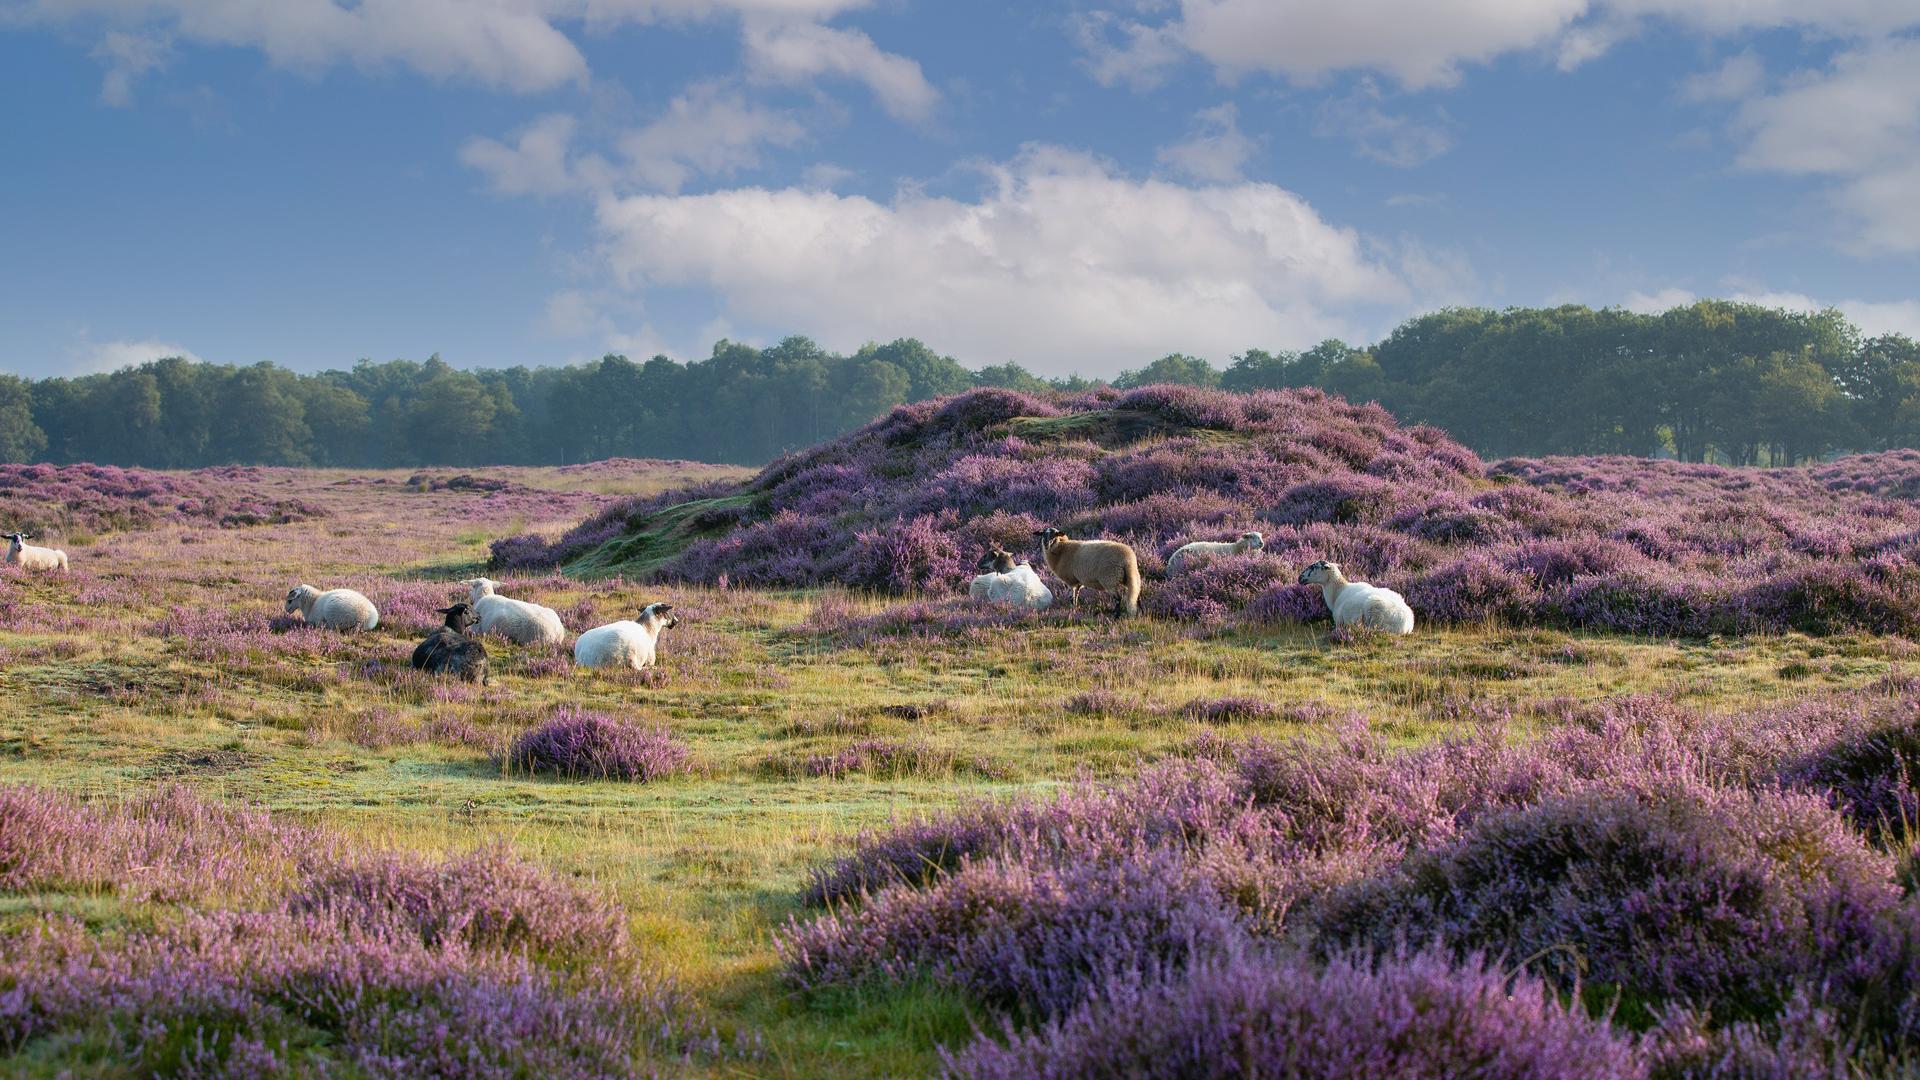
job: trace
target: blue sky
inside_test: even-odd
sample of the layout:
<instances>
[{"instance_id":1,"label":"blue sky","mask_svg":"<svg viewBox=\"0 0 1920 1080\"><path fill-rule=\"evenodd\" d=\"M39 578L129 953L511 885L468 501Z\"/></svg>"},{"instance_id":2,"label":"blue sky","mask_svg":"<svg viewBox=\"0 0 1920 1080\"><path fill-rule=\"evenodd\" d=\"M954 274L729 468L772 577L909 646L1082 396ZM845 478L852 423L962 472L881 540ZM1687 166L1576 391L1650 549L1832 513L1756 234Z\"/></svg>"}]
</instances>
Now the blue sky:
<instances>
[{"instance_id":1,"label":"blue sky","mask_svg":"<svg viewBox=\"0 0 1920 1080\"><path fill-rule=\"evenodd\" d=\"M911 334L973 366L1013 359L1041 372L1108 375L1178 349L1222 362L1247 347L1300 348L1329 335L1366 343L1409 315L1444 305L1616 304L1650 310L1704 295L1841 307L1870 332L1920 330L1920 5L1904 0L1349 0L1100 0L1055 4L885 0L0 0L0 368L33 376L94 371L173 353L310 370L436 352L462 367L574 362L609 351L703 357L717 336L763 343L802 332L837 350Z\"/></svg>"}]
</instances>

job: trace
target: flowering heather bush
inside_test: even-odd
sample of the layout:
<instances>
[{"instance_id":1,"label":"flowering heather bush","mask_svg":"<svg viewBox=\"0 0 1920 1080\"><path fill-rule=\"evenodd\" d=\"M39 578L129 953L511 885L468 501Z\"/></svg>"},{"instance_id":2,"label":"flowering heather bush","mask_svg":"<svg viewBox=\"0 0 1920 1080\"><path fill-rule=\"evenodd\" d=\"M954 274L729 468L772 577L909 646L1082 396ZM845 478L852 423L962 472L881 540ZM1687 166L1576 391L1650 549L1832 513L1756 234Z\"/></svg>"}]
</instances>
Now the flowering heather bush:
<instances>
[{"instance_id":1,"label":"flowering heather bush","mask_svg":"<svg viewBox=\"0 0 1920 1080\"><path fill-rule=\"evenodd\" d=\"M1131 391L1038 397L991 389L903 407L859 431L772 464L745 485L711 484L608 508L553 544L515 537L496 545L496 565L535 568L577 558L606 544L603 562L679 580L779 586L842 584L899 592L962 590L979 550L994 542L1037 554L1031 532L1044 524L1133 544L1150 578L1178 543L1265 531L1267 550L1148 585L1142 600L1150 614L1216 624L1238 615L1267 621L1322 618L1291 576L1318 557L1341 561L1353 577L1402 591L1424 624L1505 620L1673 636L1774 631L1920 633L1920 505L1901 494L1920 490L1920 466L1909 452L1862 456L1807 469L1733 469L1626 458L1511 460L1489 467L1432 428L1401 428L1378 406L1354 406L1310 389L1237 394L1160 385Z\"/></svg>"},{"instance_id":2,"label":"flowering heather bush","mask_svg":"<svg viewBox=\"0 0 1920 1080\"><path fill-rule=\"evenodd\" d=\"M298 498L274 498L251 485L264 478L265 469L225 468L178 474L91 464L62 465L0 465L0 518L8 528L57 536L79 531L94 533L140 529L163 523L209 522L225 527L287 523L325 515L322 509Z\"/></svg>"},{"instance_id":3,"label":"flowering heather bush","mask_svg":"<svg viewBox=\"0 0 1920 1080\"><path fill-rule=\"evenodd\" d=\"M1833 802L1856 828L1882 841L1894 841L1920 832L1920 743L1920 717L1892 726L1849 734L1783 770L1783 780L1796 787L1830 793Z\"/></svg>"},{"instance_id":4,"label":"flowering heather bush","mask_svg":"<svg viewBox=\"0 0 1920 1080\"><path fill-rule=\"evenodd\" d=\"M1495 951L1519 958L1569 991L1583 981L1627 989L1637 998L1710 1002L1723 1017L1764 1016L1778 1007L1778 989L1793 979L1839 974L1877 943L1879 922L1899 900L1888 860L1874 853L1816 798L1802 795L1734 792L1676 785L1657 795L1594 790L1486 817L1457 841L1412 856L1396 871L1337 891L1322 903L1312 919L1321 947L1338 951L1360 944L1379 952L1443 943L1460 950Z\"/></svg>"},{"instance_id":5,"label":"flowering heather bush","mask_svg":"<svg viewBox=\"0 0 1920 1080\"><path fill-rule=\"evenodd\" d=\"M1632 1041L1597 1021L1569 1011L1537 980L1509 977L1478 958L1456 967L1434 953L1380 961L1339 959L1324 968L1256 953L1200 966L1183 978L1168 980L1119 979L1106 985L1082 1008L1027 1035L1008 1031L1003 1044L985 1036L947 1061L951 1077L973 1080L1054 1080L1122 1076L1145 1080L1226 1077L1286 1077L1298 1080L1453 1080L1610 1080L1648 1075Z\"/></svg>"},{"instance_id":6,"label":"flowering heather bush","mask_svg":"<svg viewBox=\"0 0 1920 1080\"><path fill-rule=\"evenodd\" d=\"M664 728L646 729L613 717L569 707L558 708L546 722L516 738L507 752L508 766L533 773L549 773L573 779L606 779L647 782L692 769L687 746Z\"/></svg>"}]
</instances>

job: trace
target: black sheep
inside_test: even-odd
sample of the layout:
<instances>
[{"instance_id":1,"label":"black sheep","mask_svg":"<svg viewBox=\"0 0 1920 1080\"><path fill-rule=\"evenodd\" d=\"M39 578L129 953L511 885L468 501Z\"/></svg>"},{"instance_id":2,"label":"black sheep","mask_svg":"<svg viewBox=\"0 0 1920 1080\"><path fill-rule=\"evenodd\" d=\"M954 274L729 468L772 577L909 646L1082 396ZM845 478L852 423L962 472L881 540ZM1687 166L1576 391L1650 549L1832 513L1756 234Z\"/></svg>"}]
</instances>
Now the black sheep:
<instances>
[{"instance_id":1,"label":"black sheep","mask_svg":"<svg viewBox=\"0 0 1920 1080\"><path fill-rule=\"evenodd\" d=\"M413 653L411 663L414 668L434 673L450 674L486 685L488 681L488 659L484 644L475 638L468 636L467 631L477 620L470 604L461 602L437 611L445 616L445 625L422 642Z\"/></svg>"}]
</instances>

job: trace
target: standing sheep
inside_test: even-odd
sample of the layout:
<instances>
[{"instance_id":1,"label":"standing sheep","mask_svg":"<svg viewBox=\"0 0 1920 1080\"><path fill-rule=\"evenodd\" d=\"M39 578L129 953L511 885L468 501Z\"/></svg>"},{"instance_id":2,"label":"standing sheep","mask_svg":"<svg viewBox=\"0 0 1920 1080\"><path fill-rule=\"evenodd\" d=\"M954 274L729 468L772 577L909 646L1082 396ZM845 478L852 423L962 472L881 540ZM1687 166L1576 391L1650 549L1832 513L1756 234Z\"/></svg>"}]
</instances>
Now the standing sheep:
<instances>
[{"instance_id":1,"label":"standing sheep","mask_svg":"<svg viewBox=\"0 0 1920 1080\"><path fill-rule=\"evenodd\" d=\"M637 670L655 665L657 639L661 630L677 626L678 621L671 604L655 603L642 608L638 621L621 621L594 628L579 634L574 647L575 666L587 668L630 667Z\"/></svg>"},{"instance_id":2,"label":"standing sheep","mask_svg":"<svg viewBox=\"0 0 1920 1080\"><path fill-rule=\"evenodd\" d=\"M1166 571L1169 576L1195 565L1206 558L1219 555L1236 554L1259 550L1264 547L1263 534L1257 531L1249 531L1241 534L1235 542L1196 541L1181 546L1169 558L1166 565Z\"/></svg>"},{"instance_id":3,"label":"standing sheep","mask_svg":"<svg viewBox=\"0 0 1920 1080\"><path fill-rule=\"evenodd\" d=\"M1400 593L1363 582L1348 582L1338 563L1320 560L1300 572L1298 583L1319 585L1337 628L1359 625L1396 634L1409 634L1414 626L1414 614Z\"/></svg>"},{"instance_id":4,"label":"standing sheep","mask_svg":"<svg viewBox=\"0 0 1920 1080\"><path fill-rule=\"evenodd\" d=\"M31 545L24 543L32 535L24 532L4 534L10 543L5 560L7 564L34 571L54 570L67 571L69 567L67 554L62 550Z\"/></svg>"},{"instance_id":5,"label":"standing sheep","mask_svg":"<svg viewBox=\"0 0 1920 1080\"><path fill-rule=\"evenodd\" d=\"M496 595L497 581L482 577L459 582L470 589L470 601L479 619L479 633L496 634L521 645L540 644L559 646L564 642L565 629L557 612L550 608L528 602Z\"/></svg>"},{"instance_id":6,"label":"standing sheep","mask_svg":"<svg viewBox=\"0 0 1920 1080\"><path fill-rule=\"evenodd\" d=\"M288 592L284 612L289 615L298 610L307 624L323 628L349 632L376 629L380 618L374 604L362 594L350 589L335 589L323 592L308 584L300 584Z\"/></svg>"},{"instance_id":7,"label":"standing sheep","mask_svg":"<svg viewBox=\"0 0 1920 1080\"><path fill-rule=\"evenodd\" d=\"M1034 534L1041 539L1046 562L1052 572L1073 590L1074 604L1078 605L1080 588L1087 587L1116 594L1118 614L1131 615L1137 613L1141 582L1136 554L1130 546L1116 541L1074 541L1058 528L1049 527Z\"/></svg>"},{"instance_id":8,"label":"standing sheep","mask_svg":"<svg viewBox=\"0 0 1920 1080\"><path fill-rule=\"evenodd\" d=\"M476 620L471 605L462 601L437 611L445 616L445 623L418 646L412 655L411 664L413 668L437 674L450 674L485 685L489 682L488 659L484 644L466 633Z\"/></svg>"},{"instance_id":9,"label":"standing sheep","mask_svg":"<svg viewBox=\"0 0 1920 1080\"><path fill-rule=\"evenodd\" d=\"M973 600L1022 606L1034 610L1044 610L1053 604L1053 594L1028 564L1015 564L1011 553L996 547L983 556L975 568L984 571L970 582L969 595Z\"/></svg>"}]
</instances>

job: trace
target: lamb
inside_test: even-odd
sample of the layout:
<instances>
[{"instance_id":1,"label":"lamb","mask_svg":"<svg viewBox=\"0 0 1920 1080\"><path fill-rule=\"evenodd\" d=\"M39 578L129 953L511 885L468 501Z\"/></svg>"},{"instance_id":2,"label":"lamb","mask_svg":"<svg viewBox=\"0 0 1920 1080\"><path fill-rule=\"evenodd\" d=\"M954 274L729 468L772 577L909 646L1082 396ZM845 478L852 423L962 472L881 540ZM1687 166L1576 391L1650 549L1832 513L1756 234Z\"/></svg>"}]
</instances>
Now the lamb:
<instances>
[{"instance_id":1,"label":"lamb","mask_svg":"<svg viewBox=\"0 0 1920 1080\"><path fill-rule=\"evenodd\" d=\"M637 621L620 621L594 628L579 634L574 647L575 666L586 668L630 667L637 670L653 666L656 661L656 646L660 630L677 626L677 616L672 615L673 605L655 602L642 609Z\"/></svg>"},{"instance_id":2,"label":"lamb","mask_svg":"<svg viewBox=\"0 0 1920 1080\"><path fill-rule=\"evenodd\" d=\"M496 595L497 581L482 577L459 582L470 589L470 602L479 618L479 633L496 634L521 645L540 644L559 646L564 642L565 630L559 616L553 609L528 602Z\"/></svg>"},{"instance_id":3,"label":"lamb","mask_svg":"<svg viewBox=\"0 0 1920 1080\"><path fill-rule=\"evenodd\" d=\"M972 580L969 589L970 598L976 601L1013 605L1039 611L1050 607L1053 602L1053 594L1032 568L1024 563L1016 564L1011 553L997 547L985 553L975 568L984 572Z\"/></svg>"},{"instance_id":4,"label":"lamb","mask_svg":"<svg viewBox=\"0 0 1920 1080\"><path fill-rule=\"evenodd\" d=\"M308 625L347 632L374 630L378 626L379 616L375 605L361 593L350 589L337 589L322 591L308 584L300 584L286 594L285 613L291 614L298 609Z\"/></svg>"},{"instance_id":5,"label":"lamb","mask_svg":"<svg viewBox=\"0 0 1920 1080\"><path fill-rule=\"evenodd\" d=\"M1300 572L1299 584L1321 585L1324 599L1333 615L1336 628L1358 625L1397 634L1410 634L1414 626L1414 613L1398 592L1362 582L1348 582L1338 563L1320 560Z\"/></svg>"},{"instance_id":6,"label":"lamb","mask_svg":"<svg viewBox=\"0 0 1920 1080\"><path fill-rule=\"evenodd\" d=\"M3 534L10 542L5 561L9 565L14 565L30 571L57 570L65 572L69 569L68 556L63 550L30 545L24 542L32 535L24 532Z\"/></svg>"},{"instance_id":7,"label":"lamb","mask_svg":"<svg viewBox=\"0 0 1920 1080\"><path fill-rule=\"evenodd\" d=\"M476 620L470 604L461 602L437 611L445 616L445 624L418 645L411 657L412 668L438 674L450 674L485 685L489 684L488 659L484 644L466 633Z\"/></svg>"},{"instance_id":8,"label":"lamb","mask_svg":"<svg viewBox=\"0 0 1920 1080\"><path fill-rule=\"evenodd\" d=\"M1103 540L1074 541L1058 528L1049 527L1034 534L1041 538L1045 560L1051 571L1073 590L1074 604L1078 605L1080 588L1092 587L1102 592L1113 592L1117 600L1117 613L1127 615L1137 614L1141 582L1137 556L1131 547L1123 543Z\"/></svg>"},{"instance_id":9,"label":"lamb","mask_svg":"<svg viewBox=\"0 0 1920 1080\"><path fill-rule=\"evenodd\" d=\"M1249 531L1241 534L1237 540L1232 542L1197 541L1188 543L1177 549L1169 558L1166 565L1166 571L1169 576L1195 565L1206 558L1219 555L1236 554L1260 550L1264 547L1263 534L1257 531Z\"/></svg>"}]
</instances>

